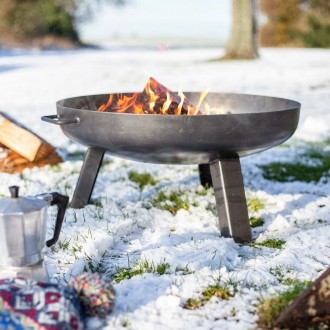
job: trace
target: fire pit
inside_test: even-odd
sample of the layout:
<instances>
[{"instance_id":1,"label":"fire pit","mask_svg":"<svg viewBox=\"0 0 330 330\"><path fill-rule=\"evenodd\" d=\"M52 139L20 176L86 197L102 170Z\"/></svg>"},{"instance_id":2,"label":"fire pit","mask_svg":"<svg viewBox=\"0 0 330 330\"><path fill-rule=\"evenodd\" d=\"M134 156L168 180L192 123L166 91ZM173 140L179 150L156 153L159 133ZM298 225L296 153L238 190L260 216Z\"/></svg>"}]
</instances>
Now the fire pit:
<instances>
[{"instance_id":1,"label":"fire pit","mask_svg":"<svg viewBox=\"0 0 330 330\"><path fill-rule=\"evenodd\" d=\"M108 112L98 112L100 105L107 103L109 95L93 95L69 98L57 102L57 115L43 116L42 120L58 125L69 138L88 147L71 204L74 208L84 207L89 201L105 151L119 157L144 162L167 164L199 164L201 184L213 185L221 234L226 237L233 237L236 242L247 242L252 240L240 163L240 157L260 152L280 144L287 140L295 131L299 119L300 103L290 100L272 97L240 94L209 93L205 99L211 107L218 108L221 114L211 115L171 115L139 114ZM198 102L201 93L185 93L190 102ZM129 93L120 95L132 95Z\"/></svg>"}]
</instances>

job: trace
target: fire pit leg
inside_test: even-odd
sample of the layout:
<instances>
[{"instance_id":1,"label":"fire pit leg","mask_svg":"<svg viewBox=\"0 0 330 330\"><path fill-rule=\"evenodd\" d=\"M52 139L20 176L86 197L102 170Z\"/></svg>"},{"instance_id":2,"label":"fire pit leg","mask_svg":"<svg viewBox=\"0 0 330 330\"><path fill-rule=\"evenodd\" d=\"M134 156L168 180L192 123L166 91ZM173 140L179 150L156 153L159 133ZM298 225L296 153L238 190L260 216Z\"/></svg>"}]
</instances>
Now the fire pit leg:
<instances>
[{"instance_id":1,"label":"fire pit leg","mask_svg":"<svg viewBox=\"0 0 330 330\"><path fill-rule=\"evenodd\" d=\"M232 237L237 243L250 242L252 239L251 230L249 222L247 207L239 157L235 158L225 159L210 163L210 168L216 200L216 204L221 234L225 237Z\"/></svg>"},{"instance_id":2,"label":"fire pit leg","mask_svg":"<svg viewBox=\"0 0 330 330\"><path fill-rule=\"evenodd\" d=\"M212 182L211 171L210 173L210 168L209 164L199 164L199 174L201 185L205 187L211 187L213 186Z\"/></svg>"},{"instance_id":3,"label":"fire pit leg","mask_svg":"<svg viewBox=\"0 0 330 330\"><path fill-rule=\"evenodd\" d=\"M88 203L93 190L96 179L102 162L105 151L104 149L93 147L87 149L84 161L78 180L72 200L71 205L74 208L82 208Z\"/></svg>"}]
</instances>

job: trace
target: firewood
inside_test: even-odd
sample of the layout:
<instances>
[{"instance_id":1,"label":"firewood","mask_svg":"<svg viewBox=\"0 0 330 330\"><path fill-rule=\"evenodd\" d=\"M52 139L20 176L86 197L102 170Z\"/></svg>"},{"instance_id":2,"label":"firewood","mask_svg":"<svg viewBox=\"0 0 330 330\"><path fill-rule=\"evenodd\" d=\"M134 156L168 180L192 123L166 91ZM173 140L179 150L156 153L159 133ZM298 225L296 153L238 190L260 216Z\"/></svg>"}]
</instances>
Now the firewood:
<instances>
[{"instance_id":1,"label":"firewood","mask_svg":"<svg viewBox=\"0 0 330 330\"><path fill-rule=\"evenodd\" d=\"M283 328L296 329L319 328L320 323L321 324L328 326L330 325L330 267L309 287L294 301L285 309L275 322L275 327L282 329Z\"/></svg>"},{"instance_id":2,"label":"firewood","mask_svg":"<svg viewBox=\"0 0 330 330\"><path fill-rule=\"evenodd\" d=\"M149 113L166 114L183 114L181 115L190 114L194 114L195 107L191 104L184 98L183 104L181 98L179 95L172 92L166 87L151 77L148 81L143 91L138 98L138 102L142 104L145 111ZM149 104L153 101L150 96L150 92L155 96L154 104ZM181 109L178 108L182 102Z\"/></svg>"},{"instance_id":3,"label":"firewood","mask_svg":"<svg viewBox=\"0 0 330 330\"><path fill-rule=\"evenodd\" d=\"M43 159L53 152L55 150L52 146L39 136L19 123L8 115L0 111L0 145L3 145L23 157L30 162L39 161Z\"/></svg>"},{"instance_id":4,"label":"firewood","mask_svg":"<svg viewBox=\"0 0 330 330\"><path fill-rule=\"evenodd\" d=\"M108 102L99 107L98 111L134 113L139 114L171 114L180 115L195 114L196 108L185 99L184 94L179 95L172 92L153 78L150 77L145 87L141 93L123 94L110 94ZM182 101L181 97L184 98Z\"/></svg>"},{"instance_id":5,"label":"firewood","mask_svg":"<svg viewBox=\"0 0 330 330\"><path fill-rule=\"evenodd\" d=\"M25 168L32 168L36 166L41 167L48 165L52 165L57 164L62 161L61 157L57 154L56 150L54 150L42 159L35 161L31 162L14 151L4 148L0 148L0 172L11 173L18 173L22 172Z\"/></svg>"}]
</instances>

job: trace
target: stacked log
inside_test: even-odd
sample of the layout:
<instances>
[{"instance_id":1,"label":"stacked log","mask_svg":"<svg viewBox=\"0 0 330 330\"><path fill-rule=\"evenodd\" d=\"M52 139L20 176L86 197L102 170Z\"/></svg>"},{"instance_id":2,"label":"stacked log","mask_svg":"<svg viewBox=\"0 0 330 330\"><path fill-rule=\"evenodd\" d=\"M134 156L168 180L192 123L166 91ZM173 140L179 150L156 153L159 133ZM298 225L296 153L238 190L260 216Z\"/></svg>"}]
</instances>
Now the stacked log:
<instances>
[{"instance_id":1,"label":"stacked log","mask_svg":"<svg viewBox=\"0 0 330 330\"><path fill-rule=\"evenodd\" d=\"M0 172L15 173L21 172L26 168L31 168L35 166L41 167L50 164L56 164L62 161L62 158L59 156L54 147L39 136L3 112L0 112Z\"/></svg>"}]
</instances>

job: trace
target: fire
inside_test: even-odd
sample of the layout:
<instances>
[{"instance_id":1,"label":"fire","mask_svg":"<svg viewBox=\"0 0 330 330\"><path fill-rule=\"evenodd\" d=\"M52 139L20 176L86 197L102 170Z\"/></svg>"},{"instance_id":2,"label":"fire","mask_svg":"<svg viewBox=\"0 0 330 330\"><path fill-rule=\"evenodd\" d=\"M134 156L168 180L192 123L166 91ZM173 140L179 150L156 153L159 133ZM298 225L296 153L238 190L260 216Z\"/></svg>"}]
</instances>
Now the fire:
<instances>
[{"instance_id":1,"label":"fire","mask_svg":"<svg viewBox=\"0 0 330 330\"><path fill-rule=\"evenodd\" d=\"M202 103L204 99L208 93L208 90L206 90L201 93L201 94L195 110L195 113L193 114L197 114Z\"/></svg>"},{"instance_id":2,"label":"fire","mask_svg":"<svg viewBox=\"0 0 330 330\"><path fill-rule=\"evenodd\" d=\"M181 87L178 93L179 98L180 96L180 104L178 106L178 115L181 115L182 108L184 100L185 100L185 96L181 90Z\"/></svg>"},{"instance_id":3,"label":"fire","mask_svg":"<svg viewBox=\"0 0 330 330\"><path fill-rule=\"evenodd\" d=\"M152 78L150 78L147 83L144 89L141 93L121 94L110 94L108 101L99 107L98 111L103 112L107 111L108 112L133 113L138 114L159 114L163 115L167 114L172 115L190 115L203 114L204 112L200 111L201 106L206 95L207 95L207 91L202 92L196 107L189 102L188 102L181 90L176 94L172 92L167 88Z\"/></svg>"}]
</instances>

